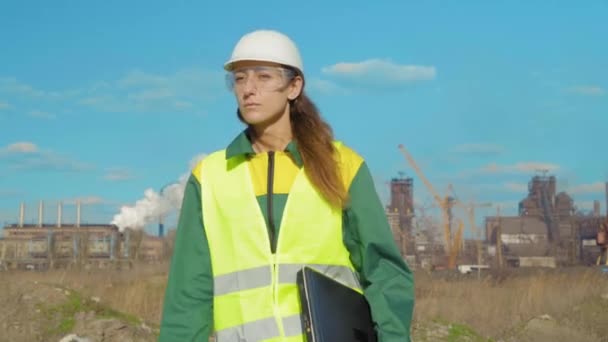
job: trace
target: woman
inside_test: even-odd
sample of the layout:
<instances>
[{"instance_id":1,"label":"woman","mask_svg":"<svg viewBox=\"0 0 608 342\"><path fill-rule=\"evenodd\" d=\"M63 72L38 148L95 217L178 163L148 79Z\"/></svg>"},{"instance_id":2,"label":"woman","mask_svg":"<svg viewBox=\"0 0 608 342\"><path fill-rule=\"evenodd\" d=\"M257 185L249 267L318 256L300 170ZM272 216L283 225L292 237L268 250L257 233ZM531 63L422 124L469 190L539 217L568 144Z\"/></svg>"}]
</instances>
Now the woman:
<instances>
[{"instance_id":1,"label":"woman","mask_svg":"<svg viewBox=\"0 0 608 342\"><path fill-rule=\"evenodd\" d=\"M161 341L205 341L211 334L219 341L304 341L295 275L303 265L314 265L318 270L363 293L369 302L379 341L408 341L414 301L413 277L397 248L365 162L356 152L333 138L332 132L304 91L305 80L301 58L296 45L285 35L276 31L260 30L244 35L237 44L225 68L228 72L228 83L238 102L237 116L248 127L223 150L210 154L193 171L185 190L165 297L160 337Z\"/></svg>"}]
</instances>

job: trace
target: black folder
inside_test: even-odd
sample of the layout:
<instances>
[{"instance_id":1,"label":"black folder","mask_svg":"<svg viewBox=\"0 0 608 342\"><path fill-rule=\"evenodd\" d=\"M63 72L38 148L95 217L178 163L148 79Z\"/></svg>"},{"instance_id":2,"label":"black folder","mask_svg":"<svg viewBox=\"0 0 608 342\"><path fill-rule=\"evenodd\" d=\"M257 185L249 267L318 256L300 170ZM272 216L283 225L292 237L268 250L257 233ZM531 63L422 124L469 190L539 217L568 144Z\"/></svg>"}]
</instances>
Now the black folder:
<instances>
[{"instance_id":1,"label":"black folder","mask_svg":"<svg viewBox=\"0 0 608 342\"><path fill-rule=\"evenodd\" d=\"M302 308L303 327L308 342L378 342L368 303L363 295L356 291L309 267L304 267L297 275L297 284L299 289Z\"/></svg>"}]
</instances>

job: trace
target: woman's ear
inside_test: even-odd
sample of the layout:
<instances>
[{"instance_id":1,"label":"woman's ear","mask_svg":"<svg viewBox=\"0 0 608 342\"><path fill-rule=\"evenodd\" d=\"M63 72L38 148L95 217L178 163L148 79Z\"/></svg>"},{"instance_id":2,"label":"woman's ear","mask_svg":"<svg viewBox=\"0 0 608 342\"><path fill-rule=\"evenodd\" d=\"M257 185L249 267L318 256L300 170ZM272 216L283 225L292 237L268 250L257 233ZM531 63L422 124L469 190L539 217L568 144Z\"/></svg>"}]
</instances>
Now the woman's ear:
<instances>
[{"instance_id":1,"label":"woman's ear","mask_svg":"<svg viewBox=\"0 0 608 342\"><path fill-rule=\"evenodd\" d=\"M300 75L294 77L290 85L288 95L287 95L289 100L292 101L294 100L301 94L303 86L303 81Z\"/></svg>"}]
</instances>

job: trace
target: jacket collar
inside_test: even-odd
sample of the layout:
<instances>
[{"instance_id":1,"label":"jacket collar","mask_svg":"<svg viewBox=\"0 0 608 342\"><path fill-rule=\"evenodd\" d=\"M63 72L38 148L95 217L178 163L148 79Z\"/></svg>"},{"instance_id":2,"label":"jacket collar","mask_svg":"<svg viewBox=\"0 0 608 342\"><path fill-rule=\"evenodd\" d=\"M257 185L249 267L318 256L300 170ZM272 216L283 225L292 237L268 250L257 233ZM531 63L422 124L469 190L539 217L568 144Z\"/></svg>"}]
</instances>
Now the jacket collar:
<instances>
[{"instance_id":1,"label":"jacket collar","mask_svg":"<svg viewBox=\"0 0 608 342\"><path fill-rule=\"evenodd\" d=\"M247 157L255 154L252 145L247 128L240 133L240 134L235 137L231 143L227 146L226 151L226 160L237 156L244 155ZM296 140L291 140L285 149L285 152L288 152L292 157L297 165L301 168L303 164L302 158L297 148Z\"/></svg>"}]
</instances>

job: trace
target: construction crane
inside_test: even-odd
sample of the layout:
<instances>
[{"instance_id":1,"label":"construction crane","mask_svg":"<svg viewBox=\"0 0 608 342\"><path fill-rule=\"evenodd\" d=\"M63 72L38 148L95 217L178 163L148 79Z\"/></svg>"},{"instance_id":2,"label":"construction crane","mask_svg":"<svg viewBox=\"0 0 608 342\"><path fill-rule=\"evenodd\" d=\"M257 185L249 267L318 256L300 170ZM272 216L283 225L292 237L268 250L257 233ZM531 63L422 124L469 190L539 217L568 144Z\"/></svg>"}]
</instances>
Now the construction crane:
<instances>
[{"instance_id":1,"label":"construction crane","mask_svg":"<svg viewBox=\"0 0 608 342\"><path fill-rule=\"evenodd\" d=\"M491 207L492 203L488 202L480 203L475 203L472 201L466 204L462 202L456 197L454 199L454 204L459 207L463 209L468 215L469 226L471 232L475 238L476 242L477 256L477 265L481 264L481 255L482 245L480 237L479 239L477 228L475 222L475 209L480 208Z\"/></svg>"},{"instance_id":2,"label":"construction crane","mask_svg":"<svg viewBox=\"0 0 608 342\"><path fill-rule=\"evenodd\" d=\"M425 176L411 155L401 143L398 147L410 165L414 170L427 189L432 195L440 210L442 215L442 221L444 228L444 239L445 243L444 247L446 254L448 257L448 268L453 269L455 266L456 259L454 251L459 246L454 246L451 234L451 224L450 220L452 203L450 197L441 197Z\"/></svg>"}]
</instances>

